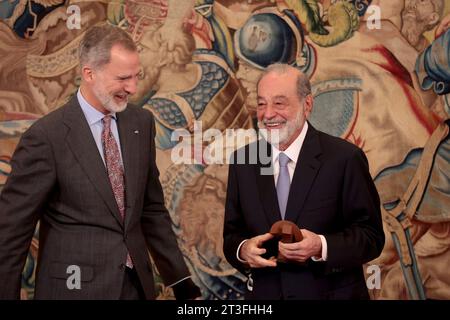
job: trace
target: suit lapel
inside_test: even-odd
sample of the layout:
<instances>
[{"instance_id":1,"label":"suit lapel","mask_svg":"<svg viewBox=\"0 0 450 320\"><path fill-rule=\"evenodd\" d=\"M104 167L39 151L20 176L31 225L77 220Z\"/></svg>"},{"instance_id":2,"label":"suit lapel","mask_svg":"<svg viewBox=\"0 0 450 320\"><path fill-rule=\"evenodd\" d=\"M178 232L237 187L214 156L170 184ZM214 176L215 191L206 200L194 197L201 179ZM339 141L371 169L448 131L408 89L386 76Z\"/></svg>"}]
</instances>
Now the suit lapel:
<instances>
[{"instance_id":1,"label":"suit lapel","mask_svg":"<svg viewBox=\"0 0 450 320\"><path fill-rule=\"evenodd\" d=\"M126 111L117 114L117 120L120 139L123 163L124 167L125 181L126 203L125 226L128 226L132 212L134 212L133 208L135 201L139 171L139 162L140 156L139 139L141 134L138 126L139 122L129 110L124 110Z\"/></svg>"},{"instance_id":2,"label":"suit lapel","mask_svg":"<svg viewBox=\"0 0 450 320\"><path fill-rule=\"evenodd\" d=\"M122 221L120 214L103 161L100 154L85 117L75 95L70 101L64 115L64 123L70 129L66 137L67 143L90 181L95 187L103 200L119 224L122 225Z\"/></svg>"},{"instance_id":3,"label":"suit lapel","mask_svg":"<svg viewBox=\"0 0 450 320\"><path fill-rule=\"evenodd\" d=\"M298 158L290 189L286 212L286 219L295 222L297 221L306 199L311 189L313 183L322 163L317 157L321 154L321 150L318 132L309 124L308 130Z\"/></svg>"},{"instance_id":4,"label":"suit lapel","mask_svg":"<svg viewBox=\"0 0 450 320\"><path fill-rule=\"evenodd\" d=\"M273 173L273 168L271 169L272 162L271 161L267 164L262 164L259 160L257 165L254 166L257 179L257 187L259 191L260 199L263 205L265 215L267 219L270 228L277 221L281 220L281 216L278 203ZM264 143L267 149L262 151L258 149L258 157L261 155L261 152L268 155L268 159L271 159L271 146L264 140L259 140L258 144L258 148Z\"/></svg>"}]
</instances>

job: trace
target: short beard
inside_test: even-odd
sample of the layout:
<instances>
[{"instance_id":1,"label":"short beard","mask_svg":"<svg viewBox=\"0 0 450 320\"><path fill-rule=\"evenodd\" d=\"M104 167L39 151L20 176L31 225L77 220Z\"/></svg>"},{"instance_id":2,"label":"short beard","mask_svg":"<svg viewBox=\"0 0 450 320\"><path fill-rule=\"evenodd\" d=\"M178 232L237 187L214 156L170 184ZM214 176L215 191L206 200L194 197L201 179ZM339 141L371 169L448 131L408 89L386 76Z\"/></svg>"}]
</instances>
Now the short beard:
<instances>
[{"instance_id":1,"label":"short beard","mask_svg":"<svg viewBox=\"0 0 450 320\"><path fill-rule=\"evenodd\" d=\"M263 120L258 121L258 127L263 138L271 144L279 149L281 145L286 144L292 137L295 132L301 128L302 124L302 111L304 110L300 110L297 114L295 119L287 121L284 127L280 129L272 129L270 130L265 127Z\"/></svg>"},{"instance_id":2,"label":"short beard","mask_svg":"<svg viewBox=\"0 0 450 320\"><path fill-rule=\"evenodd\" d=\"M118 104L114 102L114 98L111 94L104 92L104 90L96 85L94 85L93 90L93 92L96 97L100 102L104 108L110 112L114 113L118 113L123 111L127 108L128 100L123 103L124 104Z\"/></svg>"}]
</instances>

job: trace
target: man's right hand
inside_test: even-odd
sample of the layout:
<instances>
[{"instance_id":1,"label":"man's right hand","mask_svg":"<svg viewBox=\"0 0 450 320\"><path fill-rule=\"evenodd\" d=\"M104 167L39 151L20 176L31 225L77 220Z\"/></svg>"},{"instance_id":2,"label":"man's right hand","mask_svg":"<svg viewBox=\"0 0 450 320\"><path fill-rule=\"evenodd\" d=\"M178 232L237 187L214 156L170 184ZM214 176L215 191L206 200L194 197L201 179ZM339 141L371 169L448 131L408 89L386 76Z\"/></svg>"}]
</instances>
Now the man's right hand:
<instances>
[{"instance_id":1,"label":"man's right hand","mask_svg":"<svg viewBox=\"0 0 450 320\"><path fill-rule=\"evenodd\" d=\"M251 238L243 243L240 249L239 255L242 260L246 261L251 268L276 267L276 258L274 257L267 259L265 259L260 256L266 253L266 249L262 248L263 243L273 238L273 234L268 233Z\"/></svg>"}]
</instances>

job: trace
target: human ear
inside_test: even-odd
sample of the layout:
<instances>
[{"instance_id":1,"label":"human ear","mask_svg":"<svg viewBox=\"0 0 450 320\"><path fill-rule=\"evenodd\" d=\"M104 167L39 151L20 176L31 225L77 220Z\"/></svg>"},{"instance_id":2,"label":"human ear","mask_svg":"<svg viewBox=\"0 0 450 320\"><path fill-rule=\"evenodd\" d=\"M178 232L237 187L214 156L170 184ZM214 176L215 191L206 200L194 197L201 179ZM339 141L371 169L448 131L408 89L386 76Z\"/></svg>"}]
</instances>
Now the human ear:
<instances>
[{"instance_id":1,"label":"human ear","mask_svg":"<svg viewBox=\"0 0 450 320\"><path fill-rule=\"evenodd\" d=\"M305 117L308 117L312 111L313 105L313 98L311 94L309 94L309 95L305 97L304 103L304 107Z\"/></svg>"}]
</instances>

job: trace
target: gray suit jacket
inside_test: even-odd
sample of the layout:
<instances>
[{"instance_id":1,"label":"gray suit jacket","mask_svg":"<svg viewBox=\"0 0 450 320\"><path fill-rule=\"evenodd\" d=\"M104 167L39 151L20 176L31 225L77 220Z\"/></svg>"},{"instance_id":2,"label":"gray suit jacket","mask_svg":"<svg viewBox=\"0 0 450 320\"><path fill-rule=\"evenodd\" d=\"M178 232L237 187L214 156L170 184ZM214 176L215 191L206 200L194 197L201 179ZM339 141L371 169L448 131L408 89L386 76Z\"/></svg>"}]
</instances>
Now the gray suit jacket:
<instances>
[{"instance_id":1,"label":"gray suit jacket","mask_svg":"<svg viewBox=\"0 0 450 320\"><path fill-rule=\"evenodd\" d=\"M163 194L155 161L155 128L152 114L143 109L130 106L117 117L125 175L126 205L126 219L122 221L102 159L99 153L87 122L75 96L68 104L38 120L24 133L12 159L12 171L0 196L0 299L14 299L19 297L22 270L37 221L40 220L39 239L40 243L36 279L35 298L40 299L118 299L121 292L127 251L130 253L147 298L151 299L155 297L152 269L148 254L148 248L165 283L170 285L190 275L171 227L171 221L164 204ZM70 290L67 285L68 269L72 264L81 268L81 288Z\"/></svg>"}]
</instances>

